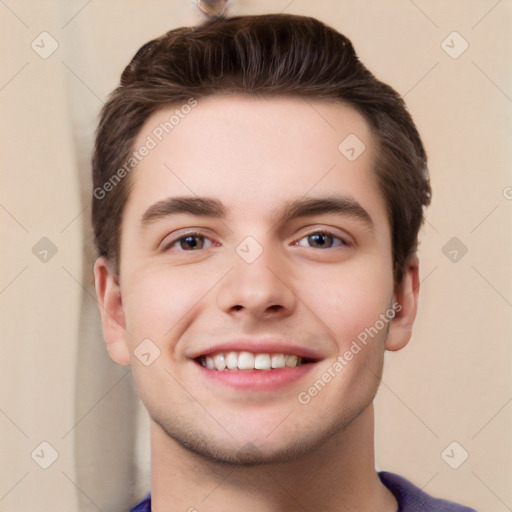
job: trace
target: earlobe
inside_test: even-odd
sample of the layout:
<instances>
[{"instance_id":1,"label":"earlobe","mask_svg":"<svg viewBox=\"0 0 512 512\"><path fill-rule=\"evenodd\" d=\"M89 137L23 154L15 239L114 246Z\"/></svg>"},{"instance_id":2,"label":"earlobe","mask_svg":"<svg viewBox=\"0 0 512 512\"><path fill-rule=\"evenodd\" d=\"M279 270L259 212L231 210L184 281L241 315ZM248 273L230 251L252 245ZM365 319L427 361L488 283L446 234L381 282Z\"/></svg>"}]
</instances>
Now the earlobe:
<instances>
[{"instance_id":1,"label":"earlobe","mask_svg":"<svg viewBox=\"0 0 512 512\"><path fill-rule=\"evenodd\" d=\"M95 286L100 309L103 332L110 357L117 363L122 365L126 365L130 364L130 354L125 326L125 319L120 288L118 278L111 270L108 260L104 257L99 257L94 264Z\"/></svg>"},{"instance_id":2,"label":"earlobe","mask_svg":"<svg viewBox=\"0 0 512 512\"><path fill-rule=\"evenodd\" d=\"M396 313L394 318L390 321L389 328L385 343L386 350L394 351L399 350L405 346L409 341L411 337L413 324L416 316L419 290L419 262L416 253L407 259L404 268L404 274L401 282L396 288L393 305Z\"/></svg>"}]
</instances>

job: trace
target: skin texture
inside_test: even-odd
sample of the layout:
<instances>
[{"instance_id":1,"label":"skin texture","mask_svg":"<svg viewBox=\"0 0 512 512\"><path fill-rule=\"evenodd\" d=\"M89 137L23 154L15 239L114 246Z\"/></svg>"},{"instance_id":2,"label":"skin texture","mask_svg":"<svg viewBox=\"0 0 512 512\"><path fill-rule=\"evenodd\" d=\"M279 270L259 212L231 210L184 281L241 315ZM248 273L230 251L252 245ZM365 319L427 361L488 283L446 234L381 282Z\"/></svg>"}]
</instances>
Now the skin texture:
<instances>
[{"instance_id":1,"label":"skin texture","mask_svg":"<svg viewBox=\"0 0 512 512\"><path fill-rule=\"evenodd\" d=\"M118 364L130 364L139 394L151 418L153 510L258 511L311 510L396 510L396 501L379 480L374 468L372 403L381 377L384 351L401 349L409 340L417 306L418 262L414 256L407 261L404 280L397 287L393 282L391 236L385 205L372 170L377 151L367 122L351 106L292 98L256 99L245 97L213 97L204 99L148 153L129 177L131 192L122 217L120 275L114 277L105 258L99 258L94 267L104 333L110 355ZM319 359L304 376L276 390L239 389L208 378L192 357L222 342L244 339L254 343L269 337L313 350ZM335 194L357 202L369 215L372 225L349 214L325 213L281 221L278 213L286 202L298 199L327 197ZM222 219L182 213L145 223L140 222L146 210L159 201L184 196L213 198L222 202L228 214ZM305 405L298 400L299 393L306 391L350 348L353 341L397 302L401 310ZM133 147L140 147L158 125L168 119L175 106L153 114L142 128ZM337 148L349 134L355 134L367 147L355 161L349 161ZM150 366L142 365L133 352L147 338L161 353ZM263 251L252 263L247 263L236 249L250 235ZM177 240L192 232L205 237L192 239L198 249ZM321 239L309 236L320 231L335 235Z\"/></svg>"}]
</instances>

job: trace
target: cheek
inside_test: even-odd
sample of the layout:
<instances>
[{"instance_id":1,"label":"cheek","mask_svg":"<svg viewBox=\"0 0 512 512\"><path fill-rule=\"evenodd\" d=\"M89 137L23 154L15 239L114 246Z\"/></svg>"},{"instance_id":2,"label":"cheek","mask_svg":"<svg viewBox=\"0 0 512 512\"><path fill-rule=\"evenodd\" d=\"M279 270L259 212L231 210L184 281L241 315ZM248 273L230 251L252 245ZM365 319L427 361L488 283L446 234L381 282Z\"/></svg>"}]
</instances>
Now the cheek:
<instances>
[{"instance_id":1,"label":"cheek","mask_svg":"<svg viewBox=\"0 0 512 512\"><path fill-rule=\"evenodd\" d=\"M339 418L352 417L374 399L381 378L384 353L384 345L388 324L382 317L390 307L389 300L392 295L393 283L389 275L389 269L384 270L377 262L373 267L367 267L363 270L346 267L336 272L329 272L322 278L323 286L316 288L316 293L309 296L315 306L309 306L327 327L335 342L337 353L328 358L311 380L310 387L304 389L301 398L309 404L318 415L326 415L325 404L334 404L328 413ZM323 276L317 274L315 280L318 286L318 279ZM325 386L318 381L329 382ZM314 289L312 280L309 288Z\"/></svg>"},{"instance_id":2,"label":"cheek","mask_svg":"<svg viewBox=\"0 0 512 512\"><path fill-rule=\"evenodd\" d=\"M149 338L157 342L185 316L187 311L191 308L199 291L197 282L193 280L187 280L184 275L177 272L164 271L161 267L141 270L134 272L130 279L130 288L123 291L123 303L125 308L126 322L127 329L131 335L142 336Z\"/></svg>"},{"instance_id":3,"label":"cheek","mask_svg":"<svg viewBox=\"0 0 512 512\"><path fill-rule=\"evenodd\" d=\"M336 337L340 350L351 343L360 333L376 324L381 314L385 313L390 306L393 288L392 274L387 262L374 260L363 264L348 264L335 268L326 268L310 274L307 279L301 278L299 295L304 302L323 322ZM380 321L377 327L382 327Z\"/></svg>"},{"instance_id":4,"label":"cheek","mask_svg":"<svg viewBox=\"0 0 512 512\"><path fill-rule=\"evenodd\" d=\"M216 272L198 272L196 268L183 266L172 268L164 264L153 264L138 268L128 278L129 287L122 290L127 329L132 339L147 338L154 340L158 345L173 337L171 331L182 332L186 326L187 319L197 310L201 308L205 297L219 279Z\"/></svg>"}]
</instances>

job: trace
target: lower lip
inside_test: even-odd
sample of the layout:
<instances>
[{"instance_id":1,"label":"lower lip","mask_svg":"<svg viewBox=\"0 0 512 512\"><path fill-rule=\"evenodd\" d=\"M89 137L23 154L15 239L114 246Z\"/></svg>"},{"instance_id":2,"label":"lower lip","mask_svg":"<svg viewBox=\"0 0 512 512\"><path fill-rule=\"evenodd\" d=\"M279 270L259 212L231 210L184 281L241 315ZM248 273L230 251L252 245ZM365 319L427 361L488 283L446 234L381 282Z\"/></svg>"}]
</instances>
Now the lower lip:
<instances>
[{"instance_id":1,"label":"lower lip","mask_svg":"<svg viewBox=\"0 0 512 512\"><path fill-rule=\"evenodd\" d=\"M310 372L316 363L309 363L296 367L289 367L267 370L228 370L220 371L208 369L197 363L196 364L201 374L208 378L231 387L243 390L267 391L280 389L300 379Z\"/></svg>"}]
</instances>

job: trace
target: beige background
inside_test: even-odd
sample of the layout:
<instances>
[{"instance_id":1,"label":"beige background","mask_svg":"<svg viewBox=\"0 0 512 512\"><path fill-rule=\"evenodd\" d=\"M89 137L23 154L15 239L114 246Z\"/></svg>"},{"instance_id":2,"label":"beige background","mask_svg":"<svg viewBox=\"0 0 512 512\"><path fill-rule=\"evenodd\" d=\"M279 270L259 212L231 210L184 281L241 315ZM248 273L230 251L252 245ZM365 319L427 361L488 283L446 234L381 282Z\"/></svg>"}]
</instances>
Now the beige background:
<instances>
[{"instance_id":1,"label":"beige background","mask_svg":"<svg viewBox=\"0 0 512 512\"><path fill-rule=\"evenodd\" d=\"M0 68L1 138L0 210L2 253L0 292L2 338L0 368L0 509L5 512L74 511L121 511L143 496L149 487L147 421L134 395L129 372L109 361L98 325L98 315L92 284L92 251L89 227L90 155L97 115L108 93L116 86L122 69L142 43L176 26L197 23L202 19L192 0L140 1L4 1L0 2L2 64ZM458 1L410 0L367 1L234 0L232 13L286 12L313 15L329 23L351 38L361 58L376 75L403 93L428 149L434 195L420 249L422 282L420 314L411 344L401 352L387 355L385 373L377 401L377 468L400 472L428 492L469 504L481 511L512 511L511 254L511 49L512 2L505 0ZM456 60L445 52L441 43L455 30L470 44ZM30 47L33 40L40 46L43 30L58 42L58 49L45 60ZM44 236L51 240L58 252L44 263L33 252L33 246ZM455 236L469 251L454 263L443 252L444 245ZM466 450L470 458L454 470L440 456L452 441L459 443L449 454L453 465ZM59 455L47 470L38 466L52 459L46 441ZM447 42L456 52L464 41L450 37Z\"/></svg>"}]
</instances>

